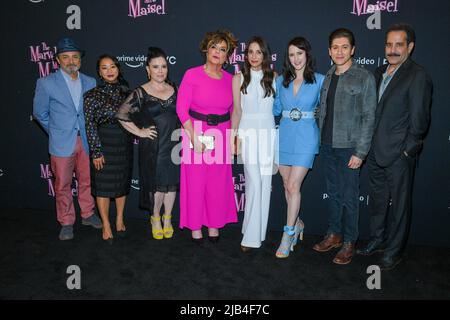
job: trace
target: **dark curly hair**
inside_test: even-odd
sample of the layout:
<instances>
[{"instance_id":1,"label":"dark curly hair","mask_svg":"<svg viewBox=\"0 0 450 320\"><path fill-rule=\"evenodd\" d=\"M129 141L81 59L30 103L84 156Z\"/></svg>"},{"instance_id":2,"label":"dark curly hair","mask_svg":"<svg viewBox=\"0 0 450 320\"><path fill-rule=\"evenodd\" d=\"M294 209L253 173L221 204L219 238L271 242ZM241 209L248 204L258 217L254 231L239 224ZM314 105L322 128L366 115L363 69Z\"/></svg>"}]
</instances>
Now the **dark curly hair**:
<instances>
[{"instance_id":1,"label":"dark curly hair","mask_svg":"<svg viewBox=\"0 0 450 320\"><path fill-rule=\"evenodd\" d=\"M166 54L161 48L157 47L149 47L148 49L147 56L146 65L149 66L152 59L161 57L167 61L167 56ZM175 83L171 81L169 77L169 73L168 72L165 82L167 83L173 87L176 88L176 87ZM168 70L169 72L169 67Z\"/></svg>"},{"instance_id":2,"label":"dark curly hair","mask_svg":"<svg viewBox=\"0 0 450 320\"><path fill-rule=\"evenodd\" d=\"M223 41L227 44L227 59L230 57L234 50L237 46L238 40L229 30L225 29L220 29L213 32L207 32L201 42L199 47L202 52L206 52L210 47Z\"/></svg>"}]
</instances>

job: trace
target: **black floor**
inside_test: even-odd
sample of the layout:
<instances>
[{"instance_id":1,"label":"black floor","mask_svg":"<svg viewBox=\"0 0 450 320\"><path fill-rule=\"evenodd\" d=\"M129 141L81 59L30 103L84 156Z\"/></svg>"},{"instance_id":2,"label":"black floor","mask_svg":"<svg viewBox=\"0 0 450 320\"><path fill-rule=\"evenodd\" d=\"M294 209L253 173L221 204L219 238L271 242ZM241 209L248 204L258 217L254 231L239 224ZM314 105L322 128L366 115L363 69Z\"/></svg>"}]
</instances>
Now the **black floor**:
<instances>
[{"instance_id":1,"label":"black floor","mask_svg":"<svg viewBox=\"0 0 450 320\"><path fill-rule=\"evenodd\" d=\"M58 241L59 228L53 212L26 210L1 210L0 215L0 299L206 299L410 299L450 299L450 249L419 246L410 246L402 263L394 270L381 273L381 290L369 290L365 284L368 278L367 267L375 262L374 258L357 256L349 266L337 266L331 262L336 251L321 254L310 249L320 237L306 234L305 238L288 259L276 259L274 254L281 237L281 232L269 232L263 247L248 254L242 254L239 248L241 237L240 228L228 226L222 230L220 242L215 245L207 243L201 248L190 242L190 230L176 230L173 239L159 241L152 239L147 221L130 219L126 221L129 236L125 239L115 241L113 245L106 244L101 238L101 231L80 224L79 217L74 227L75 237L72 241ZM68 276L67 267L75 264L81 268L81 290L67 290L66 283Z\"/></svg>"}]
</instances>

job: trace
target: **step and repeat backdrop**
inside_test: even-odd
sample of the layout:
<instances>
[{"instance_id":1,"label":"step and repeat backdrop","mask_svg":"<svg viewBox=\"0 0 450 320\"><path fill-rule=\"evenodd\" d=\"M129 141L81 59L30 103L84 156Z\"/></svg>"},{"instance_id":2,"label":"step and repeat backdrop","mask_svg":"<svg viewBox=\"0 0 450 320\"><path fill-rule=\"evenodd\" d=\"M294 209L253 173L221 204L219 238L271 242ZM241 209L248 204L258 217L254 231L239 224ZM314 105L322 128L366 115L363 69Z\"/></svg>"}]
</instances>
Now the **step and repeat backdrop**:
<instances>
[{"instance_id":1,"label":"step and repeat backdrop","mask_svg":"<svg viewBox=\"0 0 450 320\"><path fill-rule=\"evenodd\" d=\"M99 55L106 53L116 56L121 63L124 75L133 88L147 81L145 68L147 47L152 46L162 47L168 55L171 79L179 84L186 69L205 63L198 47L205 32L223 28L230 29L239 40L239 45L231 57L227 71L234 73L240 69L246 42L253 35L263 36L270 45L274 70L281 71L286 45L293 36L304 36L310 40L317 63L317 71L325 74L332 64L328 55L328 34L337 27L346 27L352 30L356 37L355 59L371 71L386 62L384 55L384 35L388 26L399 21L413 24L417 34L417 41L413 59L426 68L433 78L434 86L431 124L417 168L414 192L411 243L450 246L450 174L449 133L450 113L448 91L448 76L450 72L448 59L449 45L448 38L450 5L448 1L395 0L391 1L359 0L247 0L237 1L191 0L23 0L19 1L1 1L2 27L2 96L0 178L1 208L34 208L37 215L43 214L41 210L54 210L54 189L47 148L48 137L32 118L32 103L36 80L59 69L55 59L55 49L58 39L67 36L73 38L87 52L82 61L82 72L97 78L94 66ZM309 234L322 234L327 228L327 196L319 155L303 186L301 214ZM286 204L280 175L275 173L273 180L269 228L280 230L285 221ZM368 236L369 217L367 207L369 202L367 168L362 169L360 201L360 225L361 239ZM138 168L136 160L133 174L132 189L127 202L126 213L129 217L148 218L148 213L138 209ZM233 168L236 200L242 222L245 202L245 180L242 165L236 163ZM77 195L77 182L74 178L72 194ZM173 214L178 219L178 204Z\"/></svg>"}]
</instances>

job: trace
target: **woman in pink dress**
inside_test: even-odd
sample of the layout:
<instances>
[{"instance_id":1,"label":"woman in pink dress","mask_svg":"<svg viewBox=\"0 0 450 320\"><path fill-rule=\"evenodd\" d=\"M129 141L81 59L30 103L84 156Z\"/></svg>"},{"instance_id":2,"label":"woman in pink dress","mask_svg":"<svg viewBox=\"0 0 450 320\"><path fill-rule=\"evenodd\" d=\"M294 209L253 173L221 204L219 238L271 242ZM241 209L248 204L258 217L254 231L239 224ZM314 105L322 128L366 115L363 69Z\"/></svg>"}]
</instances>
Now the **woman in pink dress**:
<instances>
[{"instance_id":1,"label":"woman in pink dress","mask_svg":"<svg viewBox=\"0 0 450 320\"><path fill-rule=\"evenodd\" d=\"M215 244L219 238L219 231L225 224L237 222L237 213L232 174L230 142L229 144L231 126L230 117L233 107L232 84L232 76L222 68L225 62L237 46L237 39L227 30L219 30L215 32L208 32L200 45L200 50L206 54L206 64L187 70L180 85L177 100L177 113L184 128L183 133L180 184L180 228L188 227L192 232L192 240L201 245L203 238L201 230L203 226L208 227L208 239Z\"/></svg>"}]
</instances>

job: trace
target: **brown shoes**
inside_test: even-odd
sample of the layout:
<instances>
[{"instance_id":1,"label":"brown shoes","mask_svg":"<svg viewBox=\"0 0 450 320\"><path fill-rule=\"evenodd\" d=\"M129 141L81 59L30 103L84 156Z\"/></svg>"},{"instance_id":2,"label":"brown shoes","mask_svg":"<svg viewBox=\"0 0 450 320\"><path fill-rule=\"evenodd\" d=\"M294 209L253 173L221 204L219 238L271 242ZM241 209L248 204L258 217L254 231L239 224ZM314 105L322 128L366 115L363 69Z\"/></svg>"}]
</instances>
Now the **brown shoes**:
<instances>
[{"instance_id":1,"label":"brown shoes","mask_svg":"<svg viewBox=\"0 0 450 320\"><path fill-rule=\"evenodd\" d=\"M320 252L326 252L334 248L338 248L343 245L342 244L342 236L338 234L329 234L319 243L313 246L313 250Z\"/></svg>"},{"instance_id":2,"label":"brown shoes","mask_svg":"<svg viewBox=\"0 0 450 320\"><path fill-rule=\"evenodd\" d=\"M355 246L353 242L348 242L342 243L343 240L341 235L337 234L329 234L318 244L314 245L313 250L320 252L326 252L334 248L338 248L342 246L342 247L336 255L332 262L337 263L335 264L345 265L350 263L355 252Z\"/></svg>"},{"instance_id":3,"label":"brown shoes","mask_svg":"<svg viewBox=\"0 0 450 320\"><path fill-rule=\"evenodd\" d=\"M345 242L342 247L336 255L332 262L336 263L334 264L345 265L350 263L355 252L355 247L354 243L350 242Z\"/></svg>"}]
</instances>

